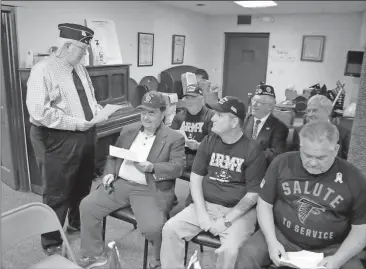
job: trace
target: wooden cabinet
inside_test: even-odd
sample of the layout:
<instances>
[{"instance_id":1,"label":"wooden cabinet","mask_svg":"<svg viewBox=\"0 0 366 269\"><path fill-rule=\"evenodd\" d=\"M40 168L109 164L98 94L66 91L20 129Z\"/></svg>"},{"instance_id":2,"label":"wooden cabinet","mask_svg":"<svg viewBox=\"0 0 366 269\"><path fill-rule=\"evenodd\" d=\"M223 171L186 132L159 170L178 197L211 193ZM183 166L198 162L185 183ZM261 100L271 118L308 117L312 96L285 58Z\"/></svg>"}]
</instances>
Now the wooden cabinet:
<instances>
[{"instance_id":1,"label":"wooden cabinet","mask_svg":"<svg viewBox=\"0 0 366 269\"><path fill-rule=\"evenodd\" d=\"M97 125L96 165L96 174L100 174L104 167L106 158L109 151L109 145L115 143L123 126L140 120L140 113L135 109L131 105L128 94L129 65L108 65L102 66L87 67L90 76L94 87L96 98L99 104L103 105L110 104L118 104L124 106L112 115L107 121ZM26 138L29 169L29 175L32 191L41 194L42 192L42 183L36 163L34 152L30 140L29 133L30 127L29 116L26 104L27 83L30 73L30 69L19 69L21 84L22 97Z\"/></svg>"}]
</instances>

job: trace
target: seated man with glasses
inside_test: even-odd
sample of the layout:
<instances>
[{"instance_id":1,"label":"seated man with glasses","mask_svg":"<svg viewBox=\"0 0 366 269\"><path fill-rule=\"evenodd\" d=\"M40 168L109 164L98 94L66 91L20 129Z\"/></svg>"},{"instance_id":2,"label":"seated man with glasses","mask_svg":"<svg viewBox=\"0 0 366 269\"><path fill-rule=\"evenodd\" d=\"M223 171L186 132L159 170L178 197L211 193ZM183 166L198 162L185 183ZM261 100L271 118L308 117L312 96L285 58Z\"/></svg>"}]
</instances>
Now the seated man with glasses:
<instances>
[{"instance_id":1,"label":"seated man with glasses","mask_svg":"<svg viewBox=\"0 0 366 269\"><path fill-rule=\"evenodd\" d=\"M146 161L137 162L109 156L105 169L102 185L92 192L80 204L81 220L81 240L80 251L82 256L80 260L81 266L90 268L106 264L108 259L105 253L105 244L102 238L102 220L112 212L118 209L131 206L141 233L153 244L153 253L154 259L149 264L150 268L160 267L160 252L162 229L175 199L175 179L182 175L185 164L184 143L185 143L183 135L169 128L162 122L165 114L166 104L161 93L152 91L145 94L139 107L142 111L141 116L141 122L128 125L123 128L116 143L116 147L125 148L137 153L141 159Z\"/></svg>"},{"instance_id":2,"label":"seated man with glasses","mask_svg":"<svg viewBox=\"0 0 366 269\"><path fill-rule=\"evenodd\" d=\"M363 267L358 255L366 245L366 179L363 173L351 163L337 157L339 134L336 126L326 121L316 121L304 125L300 132L300 152L288 152L280 155L270 165L262 182L261 181L257 208L258 220L261 229L248 239L240 250L235 269L257 269L266 268L273 262L277 267L289 263L287 252L298 252L303 250L325 254L323 259L315 266L305 265L300 268L354 269Z\"/></svg>"},{"instance_id":3,"label":"seated man with glasses","mask_svg":"<svg viewBox=\"0 0 366 269\"><path fill-rule=\"evenodd\" d=\"M311 122L316 120L325 121L330 121L331 115L333 109L333 105L331 100L327 97L323 95L314 95L308 100L307 104L306 113L304 119L305 123ZM339 139L338 143L340 147L338 151L338 157L345 159L347 159L348 155L349 145L350 143L351 131L344 127L339 125L335 125L339 132ZM296 128L294 132L293 143L293 150L299 150L300 144L299 134Z\"/></svg>"},{"instance_id":4,"label":"seated man with glasses","mask_svg":"<svg viewBox=\"0 0 366 269\"><path fill-rule=\"evenodd\" d=\"M262 84L258 86L252 99L251 110L251 114L246 119L244 125L244 133L250 138L257 141L265 152L266 157L268 164L278 155L286 151L286 142L289 131L288 127L282 122L274 116L273 117L272 112L276 103L274 89L271 85Z\"/></svg>"}]
</instances>

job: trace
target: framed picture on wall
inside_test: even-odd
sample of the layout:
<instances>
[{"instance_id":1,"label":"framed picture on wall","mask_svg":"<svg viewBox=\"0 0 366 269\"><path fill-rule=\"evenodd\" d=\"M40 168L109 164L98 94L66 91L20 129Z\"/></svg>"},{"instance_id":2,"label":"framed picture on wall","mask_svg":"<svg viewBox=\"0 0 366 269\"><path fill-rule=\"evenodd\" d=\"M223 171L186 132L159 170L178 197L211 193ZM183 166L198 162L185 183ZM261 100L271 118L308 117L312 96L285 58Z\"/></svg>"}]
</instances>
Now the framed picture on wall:
<instances>
[{"instance_id":1,"label":"framed picture on wall","mask_svg":"<svg viewBox=\"0 0 366 269\"><path fill-rule=\"evenodd\" d=\"M301 55L301 61L323 62L324 49L325 41L325 36L321 36L305 35L303 38L302 48Z\"/></svg>"},{"instance_id":2,"label":"framed picture on wall","mask_svg":"<svg viewBox=\"0 0 366 269\"><path fill-rule=\"evenodd\" d=\"M183 64L184 59L185 41L185 36L183 35L173 35L172 38L172 64Z\"/></svg>"},{"instance_id":3,"label":"framed picture on wall","mask_svg":"<svg viewBox=\"0 0 366 269\"><path fill-rule=\"evenodd\" d=\"M153 66L154 48L154 34L150 33L146 33L138 32L138 62L137 66L139 67L148 66Z\"/></svg>"}]
</instances>

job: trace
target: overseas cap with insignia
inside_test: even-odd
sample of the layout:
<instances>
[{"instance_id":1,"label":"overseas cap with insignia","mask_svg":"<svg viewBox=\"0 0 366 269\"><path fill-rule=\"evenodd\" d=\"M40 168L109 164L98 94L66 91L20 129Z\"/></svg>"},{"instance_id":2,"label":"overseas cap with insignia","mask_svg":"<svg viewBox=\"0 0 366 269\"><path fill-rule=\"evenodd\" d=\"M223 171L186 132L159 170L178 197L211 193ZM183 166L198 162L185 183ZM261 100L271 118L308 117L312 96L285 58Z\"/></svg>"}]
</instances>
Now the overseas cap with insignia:
<instances>
[{"instance_id":1,"label":"overseas cap with insignia","mask_svg":"<svg viewBox=\"0 0 366 269\"><path fill-rule=\"evenodd\" d=\"M227 96L222 98L216 103L208 103L207 106L212 109L219 112L227 113L231 113L243 120L245 119L246 115L246 110L245 105L241 100L236 97L231 96Z\"/></svg>"},{"instance_id":2,"label":"overseas cap with insignia","mask_svg":"<svg viewBox=\"0 0 366 269\"><path fill-rule=\"evenodd\" d=\"M90 42L94 35L94 31L87 27L81 25L68 23L58 24L58 28L60 31L60 37L77 41L90 46Z\"/></svg>"},{"instance_id":3,"label":"overseas cap with insignia","mask_svg":"<svg viewBox=\"0 0 366 269\"><path fill-rule=\"evenodd\" d=\"M272 86L264 84L261 84L257 86L255 93L255 95L266 95L270 96L274 98L276 98L275 94L274 89Z\"/></svg>"},{"instance_id":4,"label":"overseas cap with insignia","mask_svg":"<svg viewBox=\"0 0 366 269\"><path fill-rule=\"evenodd\" d=\"M159 109L167 106L163 96L160 92L153 91L149 91L143 96L141 104L136 108L142 109L146 109L150 110Z\"/></svg>"}]
</instances>

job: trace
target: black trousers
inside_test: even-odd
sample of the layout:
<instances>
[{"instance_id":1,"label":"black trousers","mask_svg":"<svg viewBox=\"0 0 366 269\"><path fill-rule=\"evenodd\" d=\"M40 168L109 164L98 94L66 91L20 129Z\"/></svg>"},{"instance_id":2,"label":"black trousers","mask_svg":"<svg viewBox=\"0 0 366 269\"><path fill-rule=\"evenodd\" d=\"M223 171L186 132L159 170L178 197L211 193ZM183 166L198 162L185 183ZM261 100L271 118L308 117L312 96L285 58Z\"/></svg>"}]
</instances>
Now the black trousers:
<instances>
[{"instance_id":1,"label":"black trousers","mask_svg":"<svg viewBox=\"0 0 366 269\"><path fill-rule=\"evenodd\" d=\"M79 206L82 199L90 193L95 167L95 154L96 134L95 127L89 130L84 132L53 129L32 125L30 131L30 137L37 161L43 183L43 202L52 208L57 215L62 226L63 226L68 212L68 221L71 226L80 228L80 217ZM43 249L53 245L58 245L62 244L62 239L59 231L42 234L41 241Z\"/></svg>"}]
</instances>

